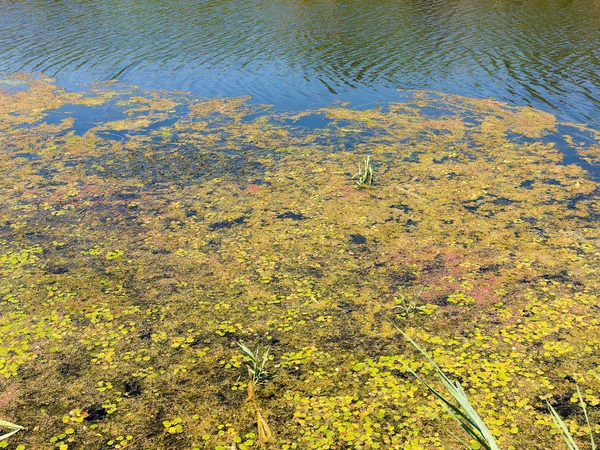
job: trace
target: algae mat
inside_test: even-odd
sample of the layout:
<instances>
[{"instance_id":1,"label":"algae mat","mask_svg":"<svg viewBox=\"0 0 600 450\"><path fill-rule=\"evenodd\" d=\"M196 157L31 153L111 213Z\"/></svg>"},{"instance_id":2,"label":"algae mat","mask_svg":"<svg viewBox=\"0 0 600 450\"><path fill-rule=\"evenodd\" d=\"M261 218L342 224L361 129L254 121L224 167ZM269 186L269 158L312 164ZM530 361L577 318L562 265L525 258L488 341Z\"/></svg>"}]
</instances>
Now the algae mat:
<instances>
[{"instance_id":1,"label":"algae mat","mask_svg":"<svg viewBox=\"0 0 600 450\"><path fill-rule=\"evenodd\" d=\"M600 366L598 185L590 175L600 154L597 133L581 125L558 123L551 114L494 102L423 92L406 93L406 100L363 111L343 105L293 115L279 114L241 98L196 100L183 93L143 92L110 84L79 93L65 92L46 79L21 76L3 80L0 98L0 299L0 416L27 427L0 446L22 449L227 449L238 448L400 449L461 448L450 433L460 432L407 370L406 365L433 380L433 371L395 331L395 323L422 344L452 378L460 380L504 449L561 448L544 400L554 405L577 437L588 432L574 391L580 385L595 432L600 432L600 382L595 377ZM235 343L240 341L262 356L268 348L270 377L256 386L254 401L248 401L248 358ZM376 185L359 190L350 177L367 154L374 163ZM268 442L258 433L256 407L269 428Z\"/></svg>"}]
</instances>

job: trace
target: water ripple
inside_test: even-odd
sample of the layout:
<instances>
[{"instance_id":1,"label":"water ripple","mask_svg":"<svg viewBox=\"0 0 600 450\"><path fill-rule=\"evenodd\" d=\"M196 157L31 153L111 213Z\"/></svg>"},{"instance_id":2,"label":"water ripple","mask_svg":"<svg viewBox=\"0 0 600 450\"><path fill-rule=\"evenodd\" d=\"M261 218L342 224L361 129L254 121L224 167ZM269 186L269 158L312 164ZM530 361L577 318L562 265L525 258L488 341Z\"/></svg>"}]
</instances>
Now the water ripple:
<instances>
[{"instance_id":1,"label":"water ripple","mask_svg":"<svg viewBox=\"0 0 600 450\"><path fill-rule=\"evenodd\" d=\"M520 105L530 105L553 111L563 119L588 122L600 129L600 6L595 2L575 0L569 2L550 0L501 0L492 3L473 0L404 0L299 2L295 0L176 0L169 2L121 0L81 0L48 2L41 0L0 0L0 72L39 71L59 78L60 82L77 84L114 79L148 88L193 90L196 94L209 96L252 95L257 101L273 103L283 108L302 108L339 99L361 102L396 98L396 89L430 89L478 97L491 96Z\"/></svg>"}]
</instances>

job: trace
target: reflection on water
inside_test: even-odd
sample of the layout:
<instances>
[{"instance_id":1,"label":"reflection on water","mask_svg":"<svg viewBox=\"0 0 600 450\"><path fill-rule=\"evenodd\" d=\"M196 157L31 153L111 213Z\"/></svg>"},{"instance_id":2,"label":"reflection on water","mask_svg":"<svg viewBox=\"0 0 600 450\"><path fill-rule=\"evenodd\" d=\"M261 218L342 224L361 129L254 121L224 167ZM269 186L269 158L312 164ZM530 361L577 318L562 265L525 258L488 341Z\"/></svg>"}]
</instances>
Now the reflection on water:
<instances>
[{"instance_id":1,"label":"reflection on water","mask_svg":"<svg viewBox=\"0 0 600 450\"><path fill-rule=\"evenodd\" d=\"M520 105L530 105L556 113L560 118L600 126L596 111L600 104L600 4L591 0L555 1L548 0L479 2L474 0L458 1L303 1L289 0L191 1L67 1L2 0L0 22L0 71L41 71L71 85L98 80L116 79L145 87L185 89L204 96L252 95L256 100L291 109L306 108L341 98L359 104L394 99L396 89L430 89L482 98L491 97Z\"/></svg>"}]
</instances>

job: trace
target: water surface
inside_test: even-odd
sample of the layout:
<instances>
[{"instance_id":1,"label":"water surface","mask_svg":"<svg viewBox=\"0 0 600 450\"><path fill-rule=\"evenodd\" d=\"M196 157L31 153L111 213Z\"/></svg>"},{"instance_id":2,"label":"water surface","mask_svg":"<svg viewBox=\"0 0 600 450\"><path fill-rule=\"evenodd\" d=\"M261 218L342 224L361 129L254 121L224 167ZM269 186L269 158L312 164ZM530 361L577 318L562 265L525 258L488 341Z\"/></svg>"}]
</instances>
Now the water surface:
<instances>
[{"instance_id":1,"label":"water surface","mask_svg":"<svg viewBox=\"0 0 600 450\"><path fill-rule=\"evenodd\" d=\"M578 405L572 403L574 374L589 406L600 404L596 375L600 369L598 304L600 255L600 187L597 181L600 133L586 126L558 121L552 113L491 100L420 91L400 93L401 101L369 109L340 104L290 113L248 102L245 97L199 99L193 94L138 89L114 84L78 93L59 88L46 78L18 75L0 80L0 240L0 416L27 428L11 438L10 448L42 448L215 450L384 448L410 450L449 448L443 430L461 433L409 373L407 366L431 380L435 376L395 331L394 324L414 336L453 378L459 378L505 448L540 450L557 447L546 400L582 429ZM236 342L268 357L269 376L256 385L245 367L253 363ZM376 180L372 186L356 185L357 164L370 155ZM267 445L256 427L260 416L274 432ZM599 423L599 410L589 407L590 423Z\"/></svg>"},{"instance_id":2,"label":"water surface","mask_svg":"<svg viewBox=\"0 0 600 450\"><path fill-rule=\"evenodd\" d=\"M67 86L117 79L146 88L184 89L201 96L251 95L255 101L268 103L284 109L303 109L327 104L334 100L350 100L356 105L395 100L399 89L427 89L479 98L491 97L520 106L532 106L554 113L559 119L587 123L598 129L600 122L597 112L600 101L600 3L592 0L554 1L547 0L478 2L474 1L358 1L225 0L205 1L181 0L167 2L145 1L67 1L1 0L0 5L0 72L41 72L56 77Z\"/></svg>"}]
</instances>

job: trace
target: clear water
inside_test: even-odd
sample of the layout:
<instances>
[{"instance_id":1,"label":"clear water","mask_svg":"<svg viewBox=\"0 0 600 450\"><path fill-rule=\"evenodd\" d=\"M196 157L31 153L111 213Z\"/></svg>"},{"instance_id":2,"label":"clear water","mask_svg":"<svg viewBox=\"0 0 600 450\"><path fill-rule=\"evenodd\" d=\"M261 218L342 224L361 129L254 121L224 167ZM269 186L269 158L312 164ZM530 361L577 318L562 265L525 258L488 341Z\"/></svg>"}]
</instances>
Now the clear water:
<instances>
[{"instance_id":1,"label":"clear water","mask_svg":"<svg viewBox=\"0 0 600 450\"><path fill-rule=\"evenodd\" d=\"M113 79L151 89L181 89L202 96L252 95L254 101L273 104L282 109L302 109L328 104L336 100L351 101L354 106L398 99L398 90L432 90L481 98L490 97L517 105L528 105L554 113L562 120L582 122L600 129L600 2L578 0L436 1L408 0L346 1L236 0L177 0L168 2L123 0L83 1L1 0L0 5L0 72L43 72L69 87Z\"/></svg>"}]
</instances>

